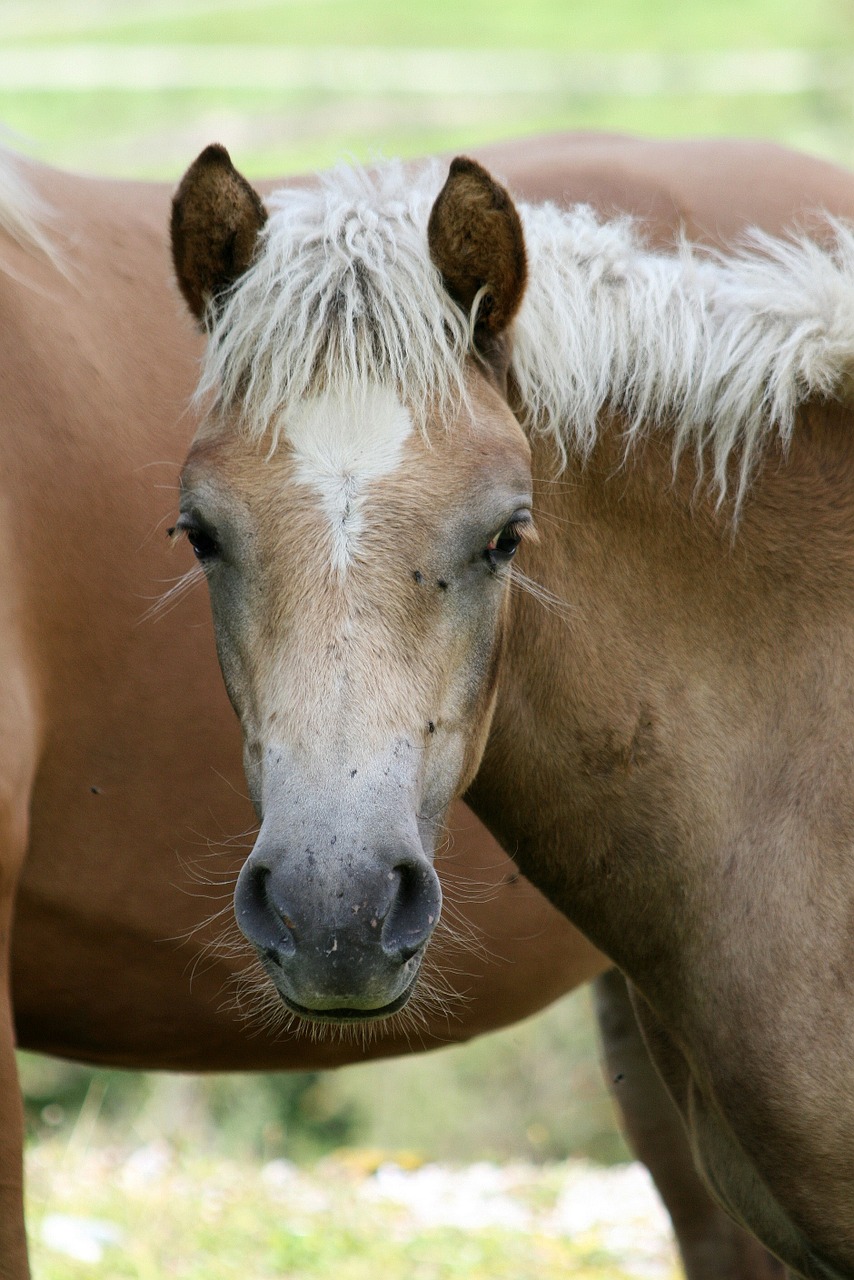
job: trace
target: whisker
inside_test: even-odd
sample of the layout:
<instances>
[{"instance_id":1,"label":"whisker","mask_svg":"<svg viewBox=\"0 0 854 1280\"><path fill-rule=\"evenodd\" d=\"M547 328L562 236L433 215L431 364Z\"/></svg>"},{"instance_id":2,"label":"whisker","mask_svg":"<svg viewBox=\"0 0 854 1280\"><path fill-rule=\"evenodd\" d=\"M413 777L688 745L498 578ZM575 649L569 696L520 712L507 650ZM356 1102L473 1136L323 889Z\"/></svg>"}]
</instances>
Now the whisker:
<instances>
[{"instance_id":1,"label":"whisker","mask_svg":"<svg viewBox=\"0 0 854 1280\"><path fill-rule=\"evenodd\" d=\"M165 523L174 519L173 513L167 512L151 527L139 545L140 550L146 547L162 529ZM158 488L163 486L154 486Z\"/></svg>"},{"instance_id":2,"label":"whisker","mask_svg":"<svg viewBox=\"0 0 854 1280\"><path fill-rule=\"evenodd\" d=\"M214 768L212 771L232 792L240 798L245 800L251 803L250 797L248 793L239 789L224 775L218 770ZM257 832L261 828L257 826L253 829Z\"/></svg>"},{"instance_id":3,"label":"whisker","mask_svg":"<svg viewBox=\"0 0 854 1280\"><path fill-rule=\"evenodd\" d=\"M173 610L183 597L189 591L204 578L204 571L201 565L194 565L160 596L156 598L149 608L144 611L139 620L139 625L161 619Z\"/></svg>"},{"instance_id":4,"label":"whisker","mask_svg":"<svg viewBox=\"0 0 854 1280\"><path fill-rule=\"evenodd\" d=\"M548 588L525 575L522 571L514 567L510 580L511 589L517 588L527 593L540 603L547 612L568 621L572 615L577 613L577 608L554 593Z\"/></svg>"},{"instance_id":5,"label":"whisker","mask_svg":"<svg viewBox=\"0 0 854 1280\"><path fill-rule=\"evenodd\" d=\"M191 985L200 975L225 964L230 970L223 979L221 1011L237 1018L251 1037L308 1039L313 1043L327 1042L365 1051L380 1037L398 1037L415 1050L443 1040L456 1040L453 1030L473 997L466 989L483 964L504 962L490 950L485 934L464 912L467 904L490 901L501 886L494 880L479 880L456 871L452 863L456 832L437 818L433 821L442 828L437 847L443 877L444 907L412 995L403 1009L386 1019L361 1023L333 1024L308 1022L289 1011L255 953L238 928L233 913L233 892L239 871L235 856L247 845L240 843L258 832L257 824L226 839L213 840L196 831L200 844L210 851L189 858L179 855L179 861L186 883L178 886L187 896L209 901L215 908L187 930L163 941L194 947L186 968ZM465 963L465 956L477 962L471 970ZM218 859L226 860L218 869Z\"/></svg>"},{"instance_id":6,"label":"whisker","mask_svg":"<svg viewBox=\"0 0 854 1280\"><path fill-rule=\"evenodd\" d=\"M176 476L181 472L182 461L174 460L155 460L141 464L134 469L133 474L138 474L143 471L156 467L168 467L172 468ZM177 490L177 484L171 486Z\"/></svg>"}]
</instances>

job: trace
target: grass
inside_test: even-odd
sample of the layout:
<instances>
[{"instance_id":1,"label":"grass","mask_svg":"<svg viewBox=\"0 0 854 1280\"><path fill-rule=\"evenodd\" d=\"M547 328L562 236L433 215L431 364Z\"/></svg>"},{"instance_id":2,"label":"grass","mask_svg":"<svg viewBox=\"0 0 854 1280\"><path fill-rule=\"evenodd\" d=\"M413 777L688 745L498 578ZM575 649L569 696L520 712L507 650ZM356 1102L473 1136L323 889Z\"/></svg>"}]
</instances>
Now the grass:
<instances>
[{"instance_id":1,"label":"grass","mask_svg":"<svg viewBox=\"0 0 854 1280\"><path fill-rule=\"evenodd\" d=\"M642 49L665 52L777 47L836 48L841 30L851 35L854 16L841 0L818 0L806 6L798 0L686 0L678 6L667 0L612 0L608 5L592 5L583 0L412 0L404 6L397 0L235 0L231 3L188 3L110 6L84 1L74 6L42 0L27 6L12 4L12 20L6 23L7 37L22 43L101 41L111 43L248 43L269 44L550 49L565 51L608 51Z\"/></svg>"},{"instance_id":2,"label":"grass","mask_svg":"<svg viewBox=\"0 0 854 1280\"><path fill-rule=\"evenodd\" d=\"M30 1152L28 1213L34 1280L267 1280L299 1280L335 1276L337 1280L541 1280L583 1276L585 1280L627 1280L642 1257L646 1276L675 1280L674 1255L657 1219L626 1215L631 1242L596 1224L569 1233L553 1215L561 1189L580 1187L587 1171L581 1166L516 1167L509 1173L485 1171L497 1185L501 1208L513 1221L450 1226L439 1213L434 1221L391 1191L370 1162L331 1158L307 1172L280 1163L268 1165L210 1159L161 1147L131 1153L114 1148L71 1151L64 1143L41 1144ZM69 1228L90 1241L102 1232L110 1241L84 1262L68 1255ZM470 1198L470 1175L439 1169L424 1171L448 1185L460 1206ZM393 1169L391 1181L398 1183L407 1176Z\"/></svg>"},{"instance_id":3,"label":"grass","mask_svg":"<svg viewBox=\"0 0 854 1280\"><path fill-rule=\"evenodd\" d=\"M547 1162L581 1155L607 1164L626 1160L628 1153L616 1131L611 1103L603 1085L588 995L582 990L556 1003L541 1015L471 1043L435 1052L358 1065L334 1072L195 1076L92 1070L31 1054L19 1054L19 1068L31 1139L72 1141L74 1136L98 1127L101 1140L131 1146L165 1140L210 1156L266 1161L282 1156L301 1161L315 1159L349 1142L368 1149L409 1150L422 1160L463 1161L474 1158Z\"/></svg>"},{"instance_id":4,"label":"grass","mask_svg":"<svg viewBox=\"0 0 854 1280\"><path fill-rule=\"evenodd\" d=\"M679 55L715 55L725 51L804 50L829 60L854 54L854 9L842 0L823 0L808 6L789 0L687 0L676 7L662 0L616 0L601 6L573 0L383 0L185 0L107 4L105 0L82 0L74 6L54 0L0 0L6 52L24 60L42 50L65 50L71 63L81 43L115 51L137 45L163 49L249 45L261 50L343 48L342 68L348 68L347 49L387 49L532 51L547 56L649 54L664 68L657 90L577 92L571 82L559 89L516 93L505 83L488 92L470 89L465 70L432 86L421 84L406 92L320 83L313 88L279 87L237 92L216 87L96 90L55 90L50 83L0 93L0 117L25 140L24 146L50 162L95 172L176 179L194 153L215 137L225 142L251 177L328 165L345 155L368 160L379 154L410 156L435 150L463 150L497 138L558 129L603 129L661 135L764 135L843 161L854 161L854 99L847 79L848 63L819 62L806 87L784 83L754 92L749 67L739 82L718 93L683 83L668 89L668 58Z\"/></svg>"}]
</instances>

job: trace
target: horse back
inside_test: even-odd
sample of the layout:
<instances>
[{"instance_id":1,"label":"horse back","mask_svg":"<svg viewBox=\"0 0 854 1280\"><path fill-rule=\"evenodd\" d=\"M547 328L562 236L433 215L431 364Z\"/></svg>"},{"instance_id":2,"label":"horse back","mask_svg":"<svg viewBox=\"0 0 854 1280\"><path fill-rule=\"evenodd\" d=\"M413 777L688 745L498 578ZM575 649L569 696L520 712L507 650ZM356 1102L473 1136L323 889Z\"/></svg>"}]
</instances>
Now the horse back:
<instances>
[{"instance_id":1,"label":"horse back","mask_svg":"<svg viewBox=\"0 0 854 1280\"><path fill-rule=\"evenodd\" d=\"M605 217L629 214L643 220L651 240L669 246L682 231L689 240L727 245L749 226L758 226L775 235L797 227L808 229L821 226L825 212L841 218L854 218L854 179L850 173L830 163L765 141L727 139L661 140L615 135L568 133L476 149L478 159L506 177L515 194L531 202L552 201L562 205L589 203Z\"/></svg>"}]
</instances>

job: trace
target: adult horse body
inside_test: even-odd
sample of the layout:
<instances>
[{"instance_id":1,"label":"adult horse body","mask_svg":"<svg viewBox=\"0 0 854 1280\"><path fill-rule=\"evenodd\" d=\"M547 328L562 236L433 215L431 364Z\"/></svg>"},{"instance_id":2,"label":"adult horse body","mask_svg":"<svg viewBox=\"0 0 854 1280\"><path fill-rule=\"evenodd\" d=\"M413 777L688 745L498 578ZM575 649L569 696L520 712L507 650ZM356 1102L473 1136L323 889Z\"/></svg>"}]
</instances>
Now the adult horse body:
<instances>
[{"instance_id":1,"label":"adult horse body","mask_svg":"<svg viewBox=\"0 0 854 1280\"><path fill-rule=\"evenodd\" d=\"M265 206L217 146L201 154L178 190L172 220L177 277L191 310L210 333L201 391L212 395L184 468L180 524L207 571L222 672L243 727L246 777L262 826L236 889L236 915L286 1006L313 1020L354 1022L396 1012L411 993L440 905L431 857L444 809L462 789L529 876L624 970L653 1055L682 1113L699 1167L725 1208L802 1276L854 1276L854 1034L851 963L854 598L854 452L848 399L854 354L854 236L813 213L854 214L854 181L829 167L766 149L638 146L615 141L596 151L583 141L528 152L525 167L498 161L525 195L559 197L562 206L520 205L478 164L460 157L446 173L336 174L315 191L282 190ZM568 207L574 195L650 214L652 246L629 225ZM673 245L679 230L723 245L748 222L764 230L749 248L712 255ZM810 218L818 240L770 238Z\"/></svg>"},{"instance_id":2,"label":"adult horse body","mask_svg":"<svg viewBox=\"0 0 854 1280\"><path fill-rule=\"evenodd\" d=\"M254 823L240 776L239 732L219 678L204 598L190 593L168 619L141 621L147 605L176 574L176 557L162 533L174 509L174 479L193 430L185 409L195 381L201 344L182 314L169 276L166 222L170 192L163 186L88 180L7 160L0 184L0 219L2 346L0 353L0 522L0 915L2 1011L0 1018L0 1277L15 1280L27 1275L21 1201L21 1129L13 1044L103 1064L194 1070L322 1067L459 1040L524 1016L607 967L604 957L543 900L462 808L450 818L454 846L436 862L451 899L457 884L459 940L436 938L435 970L452 967L451 988L409 1020L375 1025L372 1036L347 1040L282 1035L267 1001L253 1027L233 1009L228 987L249 963L249 949L213 948L190 980L191 961L222 931L221 921L204 924L219 883L228 891L248 848L231 840ZM694 1277L766 1275L755 1245L723 1219L694 1179L684 1139L623 1008L608 1009L614 1073L625 1075L633 1138L668 1198ZM531 149L500 149L493 158L535 189L548 167L589 197L625 144L597 152L588 141L548 142L530 174ZM36 211L25 217L28 183L52 207L47 229L59 259L39 250ZM242 986L251 1024L259 983L249 975ZM482 944L462 959L468 933ZM189 948L174 941L191 933Z\"/></svg>"}]
</instances>

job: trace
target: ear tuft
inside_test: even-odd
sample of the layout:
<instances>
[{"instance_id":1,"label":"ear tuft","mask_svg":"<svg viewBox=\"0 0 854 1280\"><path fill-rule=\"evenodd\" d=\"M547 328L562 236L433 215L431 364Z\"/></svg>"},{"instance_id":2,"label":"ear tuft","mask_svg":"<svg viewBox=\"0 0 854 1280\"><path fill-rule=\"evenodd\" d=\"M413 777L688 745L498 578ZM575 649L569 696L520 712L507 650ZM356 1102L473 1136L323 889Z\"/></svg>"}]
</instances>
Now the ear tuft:
<instances>
[{"instance_id":1,"label":"ear tuft","mask_svg":"<svg viewBox=\"0 0 854 1280\"><path fill-rule=\"evenodd\" d=\"M204 322L208 309L249 266L256 251L258 234L268 217L259 195L233 165L226 148L214 143L203 151L186 172L173 199L171 223L172 256L178 283L192 313L200 323Z\"/></svg>"},{"instance_id":2,"label":"ear tuft","mask_svg":"<svg viewBox=\"0 0 854 1280\"><path fill-rule=\"evenodd\" d=\"M447 180L433 205L428 224L428 241L431 258L441 274L451 296L469 314L479 293L475 332L496 337L510 324L521 303L527 278L527 263L522 225L518 213L508 192L478 163L464 156L452 160Z\"/></svg>"}]
</instances>

